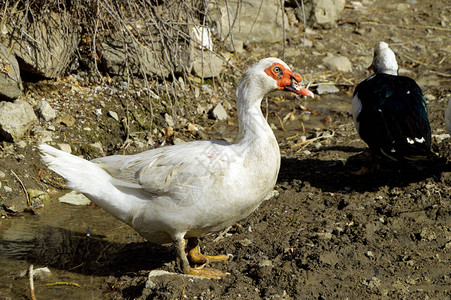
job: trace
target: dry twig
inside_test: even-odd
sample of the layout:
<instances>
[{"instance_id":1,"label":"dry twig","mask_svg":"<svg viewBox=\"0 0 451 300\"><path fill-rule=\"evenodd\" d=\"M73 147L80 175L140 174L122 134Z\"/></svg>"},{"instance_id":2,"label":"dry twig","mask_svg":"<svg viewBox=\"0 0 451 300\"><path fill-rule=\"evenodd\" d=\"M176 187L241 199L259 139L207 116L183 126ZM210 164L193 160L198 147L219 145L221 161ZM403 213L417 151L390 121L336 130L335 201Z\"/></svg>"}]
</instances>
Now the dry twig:
<instances>
[{"instance_id":1,"label":"dry twig","mask_svg":"<svg viewBox=\"0 0 451 300\"><path fill-rule=\"evenodd\" d=\"M36 300L35 292L34 288L33 273L33 265L31 264L29 268L29 278L30 292L30 296L32 300Z\"/></svg>"},{"instance_id":2,"label":"dry twig","mask_svg":"<svg viewBox=\"0 0 451 300\"><path fill-rule=\"evenodd\" d=\"M43 285L44 286L54 286L61 285L68 286L72 286L80 288L80 285L76 283L70 282L56 282L52 283L48 283Z\"/></svg>"},{"instance_id":3,"label":"dry twig","mask_svg":"<svg viewBox=\"0 0 451 300\"><path fill-rule=\"evenodd\" d=\"M16 173L12 170L11 169L12 174L13 174L20 184L26 196L27 200L28 207L29 205L30 207L31 203L30 197L26 188L25 187L25 186L21 180Z\"/></svg>"}]
</instances>

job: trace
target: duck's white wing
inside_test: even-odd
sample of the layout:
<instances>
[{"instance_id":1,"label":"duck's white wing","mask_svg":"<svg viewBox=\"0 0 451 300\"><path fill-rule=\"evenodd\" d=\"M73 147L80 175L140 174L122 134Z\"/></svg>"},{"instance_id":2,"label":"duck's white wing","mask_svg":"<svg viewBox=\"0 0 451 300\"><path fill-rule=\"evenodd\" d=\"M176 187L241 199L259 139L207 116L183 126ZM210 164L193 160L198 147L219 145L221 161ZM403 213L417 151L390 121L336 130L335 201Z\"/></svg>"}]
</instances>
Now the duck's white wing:
<instances>
[{"instance_id":1,"label":"duck's white wing","mask_svg":"<svg viewBox=\"0 0 451 300\"><path fill-rule=\"evenodd\" d=\"M150 200L156 197L166 197L180 206L190 206L201 197L206 187L219 178L224 175L230 162L228 160L231 149L227 142L217 141L198 141L146 151L135 155L118 155L99 158L92 161L111 175L115 186L132 189L145 192Z\"/></svg>"}]
</instances>

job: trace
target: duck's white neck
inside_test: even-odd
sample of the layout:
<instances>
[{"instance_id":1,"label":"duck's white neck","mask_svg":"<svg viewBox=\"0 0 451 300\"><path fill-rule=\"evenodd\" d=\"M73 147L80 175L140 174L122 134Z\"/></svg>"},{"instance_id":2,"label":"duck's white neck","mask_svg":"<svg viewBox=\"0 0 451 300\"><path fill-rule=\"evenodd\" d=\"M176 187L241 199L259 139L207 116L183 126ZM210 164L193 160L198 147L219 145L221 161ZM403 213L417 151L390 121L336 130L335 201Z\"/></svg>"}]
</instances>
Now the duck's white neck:
<instances>
[{"instance_id":1,"label":"duck's white neck","mask_svg":"<svg viewBox=\"0 0 451 300\"><path fill-rule=\"evenodd\" d=\"M387 47L388 48L381 49L379 50L379 54L375 58L373 63L374 65L374 69L375 73L383 73L393 75L397 75L398 73L398 66L394 52L389 48Z\"/></svg>"},{"instance_id":2,"label":"duck's white neck","mask_svg":"<svg viewBox=\"0 0 451 300\"><path fill-rule=\"evenodd\" d=\"M239 125L239 132L237 142L264 139L265 137L269 137L275 139L274 135L271 129L263 115L260 107L262 99L266 93L264 92L264 88L259 86L254 82L248 81L241 82L237 90L237 105Z\"/></svg>"}]
</instances>

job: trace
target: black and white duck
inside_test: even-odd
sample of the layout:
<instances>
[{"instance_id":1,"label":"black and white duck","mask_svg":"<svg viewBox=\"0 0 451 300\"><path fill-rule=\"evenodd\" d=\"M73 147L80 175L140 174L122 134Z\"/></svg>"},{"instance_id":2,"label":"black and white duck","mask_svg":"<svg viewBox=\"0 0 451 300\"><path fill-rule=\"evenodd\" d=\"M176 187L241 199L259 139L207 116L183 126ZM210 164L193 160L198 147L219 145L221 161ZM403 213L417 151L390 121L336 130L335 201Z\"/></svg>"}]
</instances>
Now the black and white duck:
<instances>
[{"instance_id":1,"label":"black and white duck","mask_svg":"<svg viewBox=\"0 0 451 300\"><path fill-rule=\"evenodd\" d=\"M425 100L421 89L415 81L408 77L398 75L398 65L394 53L385 42L380 42L375 46L373 63L370 67L375 73L359 83L354 92L352 104L352 110L355 126L359 135L368 145L373 154L383 155L395 161L406 162L412 162L428 160L435 156L430 150L431 144L431 132Z\"/></svg>"}]
</instances>

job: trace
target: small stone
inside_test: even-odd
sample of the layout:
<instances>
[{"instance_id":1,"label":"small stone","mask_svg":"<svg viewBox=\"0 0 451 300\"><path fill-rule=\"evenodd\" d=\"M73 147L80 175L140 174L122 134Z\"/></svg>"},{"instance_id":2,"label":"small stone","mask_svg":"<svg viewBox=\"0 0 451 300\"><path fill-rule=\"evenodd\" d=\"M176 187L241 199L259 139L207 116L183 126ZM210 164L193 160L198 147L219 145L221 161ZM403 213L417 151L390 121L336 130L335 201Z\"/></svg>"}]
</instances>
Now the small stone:
<instances>
[{"instance_id":1,"label":"small stone","mask_svg":"<svg viewBox=\"0 0 451 300\"><path fill-rule=\"evenodd\" d=\"M166 112L164 116L166 123L169 125L167 126L174 127L175 125L175 124L173 120L172 116L171 116L167 113Z\"/></svg>"},{"instance_id":2,"label":"small stone","mask_svg":"<svg viewBox=\"0 0 451 300\"><path fill-rule=\"evenodd\" d=\"M190 131L197 131L199 130L197 126L195 124L189 123L188 122L187 129Z\"/></svg>"},{"instance_id":3,"label":"small stone","mask_svg":"<svg viewBox=\"0 0 451 300\"><path fill-rule=\"evenodd\" d=\"M27 142L25 141L20 141L15 144L20 148L23 149L27 146Z\"/></svg>"},{"instance_id":4,"label":"small stone","mask_svg":"<svg viewBox=\"0 0 451 300\"><path fill-rule=\"evenodd\" d=\"M231 110L233 109L233 105L228 101L224 99L222 105L223 103L223 107L227 110Z\"/></svg>"},{"instance_id":5,"label":"small stone","mask_svg":"<svg viewBox=\"0 0 451 300\"><path fill-rule=\"evenodd\" d=\"M48 267L43 267L45 268L38 268L33 270L33 278L36 280L42 280L47 278L51 276L52 274Z\"/></svg>"},{"instance_id":6,"label":"small stone","mask_svg":"<svg viewBox=\"0 0 451 300\"><path fill-rule=\"evenodd\" d=\"M342 72L348 72L352 71L352 65L350 61L347 57L343 56L335 56L331 55L329 56L328 56L323 59L323 64L330 69Z\"/></svg>"},{"instance_id":7,"label":"small stone","mask_svg":"<svg viewBox=\"0 0 451 300\"><path fill-rule=\"evenodd\" d=\"M371 279L363 281L362 283L370 288L375 288L379 287L381 283L380 279L379 279L376 277L372 277Z\"/></svg>"},{"instance_id":8,"label":"small stone","mask_svg":"<svg viewBox=\"0 0 451 300\"><path fill-rule=\"evenodd\" d=\"M307 39L303 39L301 42L303 43L301 45L305 47L311 47L313 46L313 42L312 41Z\"/></svg>"},{"instance_id":9,"label":"small stone","mask_svg":"<svg viewBox=\"0 0 451 300\"><path fill-rule=\"evenodd\" d=\"M58 143L57 146L59 149L67 153L71 154L72 152L71 146L69 144L63 143Z\"/></svg>"},{"instance_id":10,"label":"small stone","mask_svg":"<svg viewBox=\"0 0 451 300\"><path fill-rule=\"evenodd\" d=\"M365 254L366 256L372 258L370 257L374 257L373 253L371 252L373 251L367 251Z\"/></svg>"},{"instance_id":11,"label":"small stone","mask_svg":"<svg viewBox=\"0 0 451 300\"><path fill-rule=\"evenodd\" d=\"M227 113L221 103L218 103L214 109L213 108L212 114L215 119L220 120L226 120L228 117Z\"/></svg>"},{"instance_id":12,"label":"small stone","mask_svg":"<svg viewBox=\"0 0 451 300\"><path fill-rule=\"evenodd\" d=\"M433 135L431 136L436 139L440 142L444 141L443 140L451 137L451 135L447 133L443 134Z\"/></svg>"},{"instance_id":13,"label":"small stone","mask_svg":"<svg viewBox=\"0 0 451 300\"><path fill-rule=\"evenodd\" d=\"M273 264L271 260L268 259L261 261L259 264L260 267L273 267Z\"/></svg>"},{"instance_id":14,"label":"small stone","mask_svg":"<svg viewBox=\"0 0 451 300\"><path fill-rule=\"evenodd\" d=\"M331 94L339 92L339 90L335 85L325 84L319 84L317 88L317 93L321 95L322 94Z\"/></svg>"},{"instance_id":15,"label":"small stone","mask_svg":"<svg viewBox=\"0 0 451 300\"><path fill-rule=\"evenodd\" d=\"M183 143L185 143L185 141L180 138L176 137L178 138L174 138L173 140L173 144L175 145Z\"/></svg>"},{"instance_id":16,"label":"small stone","mask_svg":"<svg viewBox=\"0 0 451 300\"><path fill-rule=\"evenodd\" d=\"M206 52L201 50L195 49L194 53L193 64L193 74L201 78L210 78L219 76L222 70L223 60L211 52Z\"/></svg>"},{"instance_id":17,"label":"small stone","mask_svg":"<svg viewBox=\"0 0 451 300\"><path fill-rule=\"evenodd\" d=\"M425 100L429 101L433 101L437 99L436 98L434 95L428 93L424 95Z\"/></svg>"},{"instance_id":18,"label":"small stone","mask_svg":"<svg viewBox=\"0 0 451 300\"><path fill-rule=\"evenodd\" d=\"M413 77L411 78L415 77L415 73L413 71L403 68L399 68L398 71L398 75L402 76Z\"/></svg>"},{"instance_id":19,"label":"small stone","mask_svg":"<svg viewBox=\"0 0 451 300\"><path fill-rule=\"evenodd\" d=\"M72 116L68 114L62 114L58 119L60 123L67 126L68 127L73 126L75 122L75 118Z\"/></svg>"},{"instance_id":20,"label":"small stone","mask_svg":"<svg viewBox=\"0 0 451 300\"><path fill-rule=\"evenodd\" d=\"M246 238L242 240L237 241L243 246L248 246L252 244L252 241Z\"/></svg>"},{"instance_id":21,"label":"small stone","mask_svg":"<svg viewBox=\"0 0 451 300\"><path fill-rule=\"evenodd\" d=\"M117 121L119 121L119 118L117 113L113 111L108 111L107 115Z\"/></svg>"},{"instance_id":22,"label":"small stone","mask_svg":"<svg viewBox=\"0 0 451 300\"><path fill-rule=\"evenodd\" d=\"M304 150L302 153L307 156L311 155L311 151L307 150Z\"/></svg>"},{"instance_id":23,"label":"small stone","mask_svg":"<svg viewBox=\"0 0 451 300\"><path fill-rule=\"evenodd\" d=\"M12 192L12 188L8 186L4 186L3 189L6 190L4 191L8 193Z\"/></svg>"},{"instance_id":24,"label":"small stone","mask_svg":"<svg viewBox=\"0 0 451 300\"><path fill-rule=\"evenodd\" d=\"M102 110L103 109L99 108L94 110L94 114L97 116L101 116L102 114Z\"/></svg>"},{"instance_id":25,"label":"small stone","mask_svg":"<svg viewBox=\"0 0 451 300\"><path fill-rule=\"evenodd\" d=\"M2 171L0 171L0 180L3 180L6 176L6 174Z\"/></svg>"},{"instance_id":26,"label":"small stone","mask_svg":"<svg viewBox=\"0 0 451 300\"><path fill-rule=\"evenodd\" d=\"M47 101L43 100L42 100L38 103L37 108L37 112L39 116L43 119L48 122L56 118L57 115L56 112L50 105Z\"/></svg>"},{"instance_id":27,"label":"small stone","mask_svg":"<svg viewBox=\"0 0 451 300\"><path fill-rule=\"evenodd\" d=\"M38 190L34 189L27 189L31 202L35 202L39 201L43 203L50 201L50 197L49 194L43 191Z\"/></svg>"},{"instance_id":28,"label":"small stone","mask_svg":"<svg viewBox=\"0 0 451 300\"><path fill-rule=\"evenodd\" d=\"M122 82L119 82L119 89L124 90L126 90L128 87L128 83L124 81L120 81Z\"/></svg>"},{"instance_id":29,"label":"small stone","mask_svg":"<svg viewBox=\"0 0 451 300\"><path fill-rule=\"evenodd\" d=\"M328 240L332 238L332 233L330 232L321 232L317 233L317 236L323 239Z\"/></svg>"},{"instance_id":30,"label":"small stone","mask_svg":"<svg viewBox=\"0 0 451 300\"><path fill-rule=\"evenodd\" d=\"M2 138L7 141L12 142L16 142L22 138L31 126L37 119L33 109L31 105L27 102L23 100L17 100L13 102L0 101L0 139Z\"/></svg>"},{"instance_id":31,"label":"small stone","mask_svg":"<svg viewBox=\"0 0 451 300\"><path fill-rule=\"evenodd\" d=\"M72 191L59 198L59 200L60 202L74 205L85 206L90 204L91 202L87 197L82 194L78 193L74 191Z\"/></svg>"},{"instance_id":32,"label":"small stone","mask_svg":"<svg viewBox=\"0 0 451 300\"><path fill-rule=\"evenodd\" d=\"M99 142L95 142L97 143L83 144L80 147L81 154L86 158L84 159L88 159L88 160L100 157L104 157L105 155L102 144Z\"/></svg>"},{"instance_id":33,"label":"small stone","mask_svg":"<svg viewBox=\"0 0 451 300\"><path fill-rule=\"evenodd\" d=\"M422 229L420 233L420 236L422 240L431 241L436 239L436 235L433 231L426 227Z\"/></svg>"},{"instance_id":34,"label":"small stone","mask_svg":"<svg viewBox=\"0 0 451 300\"><path fill-rule=\"evenodd\" d=\"M168 127L164 129L164 132L166 136L172 136L174 134L174 130L173 127L169 126Z\"/></svg>"},{"instance_id":35,"label":"small stone","mask_svg":"<svg viewBox=\"0 0 451 300\"><path fill-rule=\"evenodd\" d=\"M45 143L52 142L53 140L53 138L51 136L47 135L39 137L39 142L41 143Z\"/></svg>"}]
</instances>

